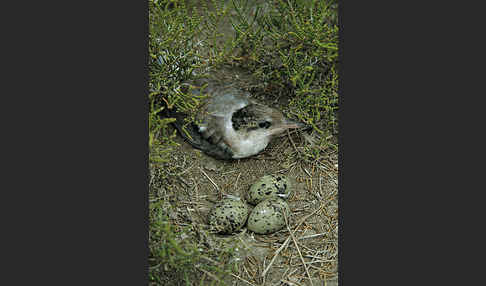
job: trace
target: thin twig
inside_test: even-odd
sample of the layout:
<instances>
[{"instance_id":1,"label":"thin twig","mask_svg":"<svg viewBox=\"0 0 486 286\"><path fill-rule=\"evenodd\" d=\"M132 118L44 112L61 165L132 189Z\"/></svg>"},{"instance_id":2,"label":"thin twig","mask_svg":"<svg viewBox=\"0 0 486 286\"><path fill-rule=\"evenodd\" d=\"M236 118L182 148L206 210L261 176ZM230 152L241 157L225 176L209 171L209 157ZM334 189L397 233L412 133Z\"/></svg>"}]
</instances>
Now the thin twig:
<instances>
[{"instance_id":1,"label":"thin twig","mask_svg":"<svg viewBox=\"0 0 486 286\"><path fill-rule=\"evenodd\" d=\"M194 167L197 163L196 161L193 165L181 172L175 175L178 176L179 176L187 172Z\"/></svg>"},{"instance_id":2,"label":"thin twig","mask_svg":"<svg viewBox=\"0 0 486 286\"><path fill-rule=\"evenodd\" d=\"M275 260L279 254L284 248L288 243L290 240L290 235L286 240L276 251L274 255L274 256L269 264L266 269L262 272L261 276L264 277L270 268L273 264Z\"/></svg>"},{"instance_id":3,"label":"thin twig","mask_svg":"<svg viewBox=\"0 0 486 286\"><path fill-rule=\"evenodd\" d=\"M319 190L318 195L319 193L319 198L321 198L322 190L322 178L319 172Z\"/></svg>"},{"instance_id":4,"label":"thin twig","mask_svg":"<svg viewBox=\"0 0 486 286\"><path fill-rule=\"evenodd\" d=\"M291 137L288 128L287 130L287 134L290 141L294 148L297 153L300 153L300 151L298 150Z\"/></svg>"},{"instance_id":5,"label":"thin twig","mask_svg":"<svg viewBox=\"0 0 486 286\"><path fill-rule=\"evenodd\" d=\"M302 256L300 249L293 233L288 223L287 215L284 211L284 217L287 228L290 233L290 235L295 245L301 260L303 264L304 268L312 286L313 286L313 284L312 279L309 273L307 266L303 257Z\"/></svg>"},{"instance_id":6,"label":"thin twig","mask_svg":"<svg viewBox=\"0 0 486 286\"><path fill-rule=\"evenodd\" d=\"M230 174L238 171L236 170L232 170L221 174L221 176L226 176L224 175Z\"/></svg>"},{"instance_id":7,"label":"thin twig","mask_svg":"<svg viewBox=\"0 0 486 286\"><path fill-rule=\"evenodd\" d=\"M263 275L259 276L263 278L262 285L265 285L266 281L266 276ZM264 256L262 267L262 268L266 268L265 267L266 256Z\"/></svg>"},{"instance_id":8,"label":"thin twig","mask_svg":"<svg viewBox=\"0 0 486 286\"><path fill-rule=\"evenodd\" d=\"M241 175L241 171L238 175L238 176L235 182L235 190L236 190L238 185L238 181Z\"/></svg>"},{"instance_id":9,"label":"thin twig","mask_svg":"<svg viewBox=\"0 0 486 286\"><path fill-rule=\"evenodd\" d=\"M207 179L211 182L218 192L221 192L219 188L215 182L201 169L203 168L199 168L200 170Z\"/></svg>"},{"instance_id":10,"label":"thin twig","mask_svg":"<svg viewBox=\"0 0 486 286\"><path fill-rule=\"evenodd\" d=\"M287 274L290 269L290 267L287 267L287 268L282 275L280 280L284 279L285 275Z\"/></svg>"},{"instance_id":11,"label":"thin twig","mask_svg":"<svg viewBox=\"0 0 486 286\"><path fill-rule=\"evenodd\" d=\"M176 178L180 180L186 187L190 187L189 183L185 180L179 175L176 175Z\"/></svg>"},{"instance_id":12,"label":"thin twig","mask_svg":"<svg viewBox=\"0 0 486 286\"><path fill-rule=\"evenodd\" d=\"M300 237L299 236L299 240L304 239L311 238L319 236L326 235L326 233L318 233L320 234L316 234Z\"/></svg>"},{"instance_id":13,"label":"thin twig","mask_svg":"<svg viewBox=\"0 0 486 286\"><path fill-rule=\"evenodd\" d=\"M307 264L320 263L335 262L335 260L313 260L315 261L305 262L305 264ZM294 265L290 265L291 267L295 267L300 265L302 264L298 264ZM309 256L304 256L307 257ZM316 268L319 269L321 268Z\"/></svg>"},{"instance_id":14,"label":"thin twig","mask_svg":"<svg viewBox=\"0 0 486 286\"><path fill-rule=\"evenodd\" d=\"M312 178L311 174L303 167L302 168L307 175Z\"/></svg>"},{"instance_id":15,"label":"thin twig","mask_svg":"<svg viewBox=\"0 0 486 286\"><path fill-rule=\"evenodd\" d=\"M243 263L243 268L246 273L248 277L255 278L251 276L249 272L246 268L244 264Z\"/></svg>"},{"instance_id":16,"label":"thin twig","mask_svg":"<svg viewBox=\"0 0 486 286\"><path fill-rule=\"evenodd\" d=\"M250 285L252 286L256 286L255 285L244 279L232 273L231 274L232 276L237 278L244 282L245 282Z\"/></svg>"},{"instance_id":17,"label":"thin twig","mask_svg":"<svg viewBox=\"0 0 486 286\"><path fill-rule=\"evenodd\" d=\"M301 219L301 220L297 226L297 227L294 228L294 232L299 228L302 223L306 221L309 217L313 215L322 208L319 207L310 214Z\"/></svg>"}]
</instances>

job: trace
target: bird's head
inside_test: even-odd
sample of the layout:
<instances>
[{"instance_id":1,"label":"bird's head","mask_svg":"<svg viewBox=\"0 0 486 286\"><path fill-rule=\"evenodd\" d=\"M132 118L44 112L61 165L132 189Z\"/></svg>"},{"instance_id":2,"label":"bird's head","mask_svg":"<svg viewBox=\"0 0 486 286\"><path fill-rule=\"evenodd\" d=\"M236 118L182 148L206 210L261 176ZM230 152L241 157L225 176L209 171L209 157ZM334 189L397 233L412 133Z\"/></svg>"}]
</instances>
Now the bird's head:
<instances>
[{"instance_id":1,"label":"bird's head","mask_svg":"<svg viewBox=\"0 0 486 286\"><path fill-rule=\"evenodd\" d=\"M251 104L235 113L232 119L235 130L240 130L247 133L248 135L256 138L263 137L273 137L282 133L289 129L300 128L306 127L306 125L292 120L285 117L282 112L274 108L259 104Z\"/></svg>"}]
</instances>

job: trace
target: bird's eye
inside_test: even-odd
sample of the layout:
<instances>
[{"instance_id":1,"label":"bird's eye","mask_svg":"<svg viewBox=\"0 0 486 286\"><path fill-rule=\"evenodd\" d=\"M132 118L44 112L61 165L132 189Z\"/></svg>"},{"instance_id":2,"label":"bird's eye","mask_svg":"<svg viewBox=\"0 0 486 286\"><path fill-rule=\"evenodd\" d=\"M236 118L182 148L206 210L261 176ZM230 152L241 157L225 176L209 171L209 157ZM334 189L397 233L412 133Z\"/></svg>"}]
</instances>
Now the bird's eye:
<instances>
[{"instance_id":1,"label":"bird's eye","mask_svg":"<svg viewBox=\"0 0 486 286\"><path fill-rule=\"evenodd\" d=\"M271 122L267 121L263 121L265 122L261 122L257 125L261 128L265 128L266 129L270 127L271 126Z\"/></svg>"}]
</instances>

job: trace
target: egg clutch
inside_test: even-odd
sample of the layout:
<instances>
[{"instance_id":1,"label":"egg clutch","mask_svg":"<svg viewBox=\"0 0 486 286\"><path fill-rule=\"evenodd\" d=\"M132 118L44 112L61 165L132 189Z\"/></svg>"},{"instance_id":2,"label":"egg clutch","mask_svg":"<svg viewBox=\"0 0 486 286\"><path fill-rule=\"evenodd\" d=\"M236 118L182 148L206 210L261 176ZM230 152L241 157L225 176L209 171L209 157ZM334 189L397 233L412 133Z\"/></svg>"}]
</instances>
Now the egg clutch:
<instances>
[{"instance_id":1,"label":"egg clutch","mask_svg":"<svg viewBox=\"0 0 486 286\"><path fill-rule=\"evenodd\" d=\"M238 197L229 195L225 198L213 206L209 214L209 225L213 231L223 234L231 234L238 231L246 225L249 230L259 234L270 234L282 229L286 224L286 220L290 215L290 208L285 200L289 198L291 194L291 184L287 177L279 175L267 175L262 177L254 183L246 194L246 201L256 207L249 214L249 208L245 201Z\"/></svg>"}]
</instances>

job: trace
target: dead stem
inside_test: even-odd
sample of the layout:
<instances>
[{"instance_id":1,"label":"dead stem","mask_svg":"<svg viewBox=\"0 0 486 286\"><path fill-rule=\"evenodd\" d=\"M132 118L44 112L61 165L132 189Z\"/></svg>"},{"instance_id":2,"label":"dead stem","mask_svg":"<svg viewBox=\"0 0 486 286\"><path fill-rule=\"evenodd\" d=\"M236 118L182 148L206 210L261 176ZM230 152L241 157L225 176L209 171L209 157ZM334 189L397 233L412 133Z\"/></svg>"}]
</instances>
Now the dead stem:
<instances>
[{"instance_id":1,"label":"dead stem","mask_svg":"<svg viewBox=\"0 0 486 286\"><path fill-rule=\"evenodd\" d=\"M244 279L232 273L231 274L232 276L239 279L240 280L252 286L256 286L255 285Z\"/></svg>"},{"instance_id":2,"label":"dead stem","mask_svg":"<svg viewBox=\"0 0 486 286\"><path fill-rule=\"evenodd\" d=\"M197 161L194 163L188 168L181 172L176 174L176 176L180 176L192 169L197 163Z\"/></svg>"},{"instance_id":3,"label":"dead stem","mask_svg":"<svg viewBox=\"0 0 486 286\"><path fill-rule=\"evenodd\" d=\"M199 168L200 170L207 179L209 180L219 193L221 193L221 191L215 182L201 169L203 168Z\"/></svg>"},{"instance_id":4,"label":"dead stem","mask_svg":"<svg viewBox=\"0 0 486 286\"><path fill-rule=\"evenodd\" d=\"M290 235L295 245L301 260L305 269L306 273L309 278L311 285L312 286L313 286L312 278L311 277L308 271L308 269L305 263L305 261L300 251L298 244L292 231L289 226L288 221L287 215L284 211L284 217L287 228L290 233Z\"/></svg>"},{"instance_id":5,"label":"dead stem","mask_svg":"<svg viewBox=\"0 0 486 286\"><path fill-rule=\"evenodd\" d=\"M236 190L238 186L238 181L241 175L241 171L238 175L238 176L235 182L235 186L234 189Z\"/></svg>"},{"instance_id":6,"label":"dead stem","mask_svg":"<svg viewBox=\"0 0 486 286\"><path fill-rule=\"evenodd\" d=\"M279 254L284 248L288 243L290 240L290 235L286 240L276 251L273 258L272 259L267 267L262 273L262 277L264 277L270 268L273 264L275 260Z\"/></svg>"},{"instance_id":7,"label":"dead stem","mask_svg":"<svg viewBox=\"0 0 486 286\"><path fill-rule=\"evenodd\" d=\"M296 152L300 154L300 152L297 148L290 135L290 133L288 129L287 128L287 133L288 137Z\"/></svg>"},{"instance_id":8,"label":"dead stem","mask_svg":"<svg viewBox=\"0 0 486 286\"><path fill-rule=\"evenodd\" d=\"M303 167L304 172L312 179L313 177L307 169Z\"/></svg>"},{"instance_id":9,"label":"dead stem","mask_svg":"<svg viewBox=\"0 0 486 286\"><path fill-rule=\"evenodd\" d=\"M299 240L303 239L312 238L320 236L326 235L326 233L321 233L317 234L311 235L300 237L299 236Z\"/></svg>"}]
</instances>

